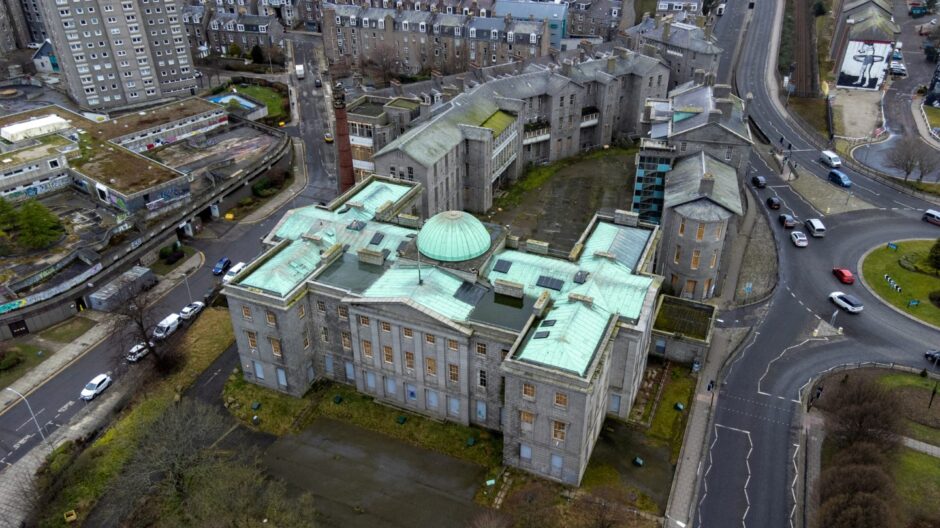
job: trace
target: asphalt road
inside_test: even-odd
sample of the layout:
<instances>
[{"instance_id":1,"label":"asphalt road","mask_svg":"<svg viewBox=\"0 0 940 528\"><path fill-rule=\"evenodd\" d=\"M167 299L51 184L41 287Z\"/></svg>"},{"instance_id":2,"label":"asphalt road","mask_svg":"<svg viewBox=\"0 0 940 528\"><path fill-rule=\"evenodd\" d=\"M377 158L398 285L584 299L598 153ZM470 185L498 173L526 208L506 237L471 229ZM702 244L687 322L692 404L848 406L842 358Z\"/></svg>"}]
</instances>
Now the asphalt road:
<instances>
[{"instance_id":1,"label":"asphalt road","mask_svg":"<svg viewBox=\"0 0 940 528\"><path fill-rule=\"evenodd\" d=\"M856 275L859 258L870 248L899 238L934 237L940 235L937 227L920 221L920 212L931 204L906 196L848 169L855 194L877 208L822 217L829 233L822 239L811 238L807 248L796 248L777 221L778 212L789 212L801 220L820 216L779 177L769 176L768 188L757 192L762 209L766 197L774 193L784 201L782 211L765 211L772 223L779 251L779 285L769 301L768 315L754 326L754 331L726 372L715 413L715 425L708 440L709 451L701 472L703 481L694 524L699 527L747 526L788 527L797 521L794 482L803 475L795 463L801 425L799 391L812 376L830 367L857 361L886 361L925 367L923 352L937 343L940 333L899 314L875 299L859 282L847 287L831 276L831 267L849 267ZM749 27L732 21L745 19L746 2L728 2L728 10L715 31L728 59L735 39L743 33L744 38L734 79L737 94L754 94L750 114L774 144L792 144L792 159L824 180L829 170L818 163L818 150L772 106L764 73L770 57L767 39L772 33L775 5L783 0L760 1ZM864 301L864 312L855 316L837 310L827 297L831 291L849 291ZM835 314L835 326L844 328L844 336L813 339L812 330L822 321L830 322ZM754 157L751 166L763 175L776 174ZM729 73L733 65L721 64Z\"/></svg>"},{"instance_id":2,"label":"asphalt road","mask_svg":"<svg viewBox=\"0 0 940 528\"><path fill-rule=\"evenodd\" d=\"M186 242L205 254L205 265L188 278L189 290L197 301L221 279L211 274L211 269L219 258L226 256L234 262L249 262L262 252L261 241L287 209L328 201L336 196L335 182L324 168L324 160L333 157L323 139L325 129L323 106L316 98L323 94L314 88L314 74L306 76L301 85L301 125L287 128L287 134L302 138L306 146L306 163L308 183L304 190L264 221L252 225L234 224L218 239L194 239ZM85 403L78 396L84 385L98 373L109 373L117 386L121 384L124 373L133 368L148 368L146 362L129 366L123 359L127 341L118 332L91 349L27 396L32 409L47 436L68 422L84 405L96 405L95 401ZM25 404L22 400L0 414L0 464L12 464L40 442L41 438ZM153 309L154 319L159 320L169 313L177 312L190 301L185 282L181 283L158 301ZM315 58L312 52L313 38L308 35L290 34L289 39L300 41L308 71L317 72ZM298 82L291 76L292 83Z\"/></svg>"}]
</instances>

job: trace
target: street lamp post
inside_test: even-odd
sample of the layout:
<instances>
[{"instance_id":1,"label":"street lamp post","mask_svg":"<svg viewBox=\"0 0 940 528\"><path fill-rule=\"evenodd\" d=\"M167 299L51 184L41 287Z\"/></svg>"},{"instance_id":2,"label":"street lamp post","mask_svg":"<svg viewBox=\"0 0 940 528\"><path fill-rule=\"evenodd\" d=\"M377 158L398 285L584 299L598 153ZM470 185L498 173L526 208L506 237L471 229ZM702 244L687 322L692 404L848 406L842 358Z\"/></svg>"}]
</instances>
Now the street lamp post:
<instances>
[{"instance_id":1,"label":"street lamp post","mask_svg":"<svg viewBox=\"0 0 940 528\"><path fill-rule=\"evenodd\" d=\"M188 283L188 273L184 275L184 281L187 291L189 299L189 302L191 303L193 302L193 298L192 296L190 287Z\"/></svg>"},{"instance_id":2,"label":"street lamp post","mask_svg":"<svg viewBox=\"0 0 940 528\"><path fill-rule=\"evenodd\" d=\"M35 415L32 410L27 398L22 394L15 390L7 386L6 390L10 391L18 396L23 399L27 406L29 412L33 420L36 425L40 435L43 442L46 440L43 430L38 421Z\"/></svg>"}]
</instances>

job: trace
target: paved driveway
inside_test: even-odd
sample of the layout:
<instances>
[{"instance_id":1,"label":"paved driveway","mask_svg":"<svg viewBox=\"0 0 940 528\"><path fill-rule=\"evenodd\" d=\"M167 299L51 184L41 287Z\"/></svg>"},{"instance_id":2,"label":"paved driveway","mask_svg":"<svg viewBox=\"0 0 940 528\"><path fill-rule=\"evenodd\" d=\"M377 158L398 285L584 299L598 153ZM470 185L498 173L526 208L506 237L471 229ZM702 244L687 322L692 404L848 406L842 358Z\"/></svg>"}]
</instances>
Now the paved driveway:
<instances>
[{"instance_id":1,"label":"paved driveway","mask_svg":"<svg viewBox=\"0 0 940 528\"><path fill-rule=\"evenodd\" d=\"M461 527L483 508L473 502L474 491L484 478L485 470L480 466L411 446L385 436L336 421L320 419L300 435L281 438L266 451L265 462L271 474L287 481L289 485L312 493L315 497L315 505L321 516L317 520L320 526L351 527L418 527L422 526Z\"/></svg>"}]
</instances>

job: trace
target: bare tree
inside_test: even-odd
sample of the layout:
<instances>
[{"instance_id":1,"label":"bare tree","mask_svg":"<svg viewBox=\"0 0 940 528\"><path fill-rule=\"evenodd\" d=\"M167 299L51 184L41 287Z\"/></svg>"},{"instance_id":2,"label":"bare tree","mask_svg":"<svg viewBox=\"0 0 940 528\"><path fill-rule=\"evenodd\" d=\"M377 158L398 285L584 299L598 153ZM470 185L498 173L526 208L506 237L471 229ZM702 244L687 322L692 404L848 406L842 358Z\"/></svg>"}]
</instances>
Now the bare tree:
<instances>
[{"instance_id":1,"label":"bare tree","mask_svg":"<svg viewBox=\"0 0 940 528\"><path fill-rule=\"evenodd\" d=\"M889 150L887 156L887 165L904 173L904 178L906 182L912 173L918 168L925 146L920 140L912 136L905 136L895 145L893 149Z\"/></svg>"},{"instance_id":2,"label":"bare tree","mask_svg":"<svg viewBox=\"0 0 940 528\"><path fill-rule=\"evenodd\" d=\"M935 150L925 144L918 160L918 182L923 182L926 177L932 175L940 166L940 155Z\"/></svg>"},{"instance_id":3,"label":"bare tree","mask_svg":"<svg viewBox=\"0 0 940 528\"><path fill-rule=\"evenodd\" d=\"M851 465L830 465L821 473L820 500L822 502L839 495L865 493L873 493L883 497L891 497L894 493L893 481L883 468L877 465L867 464L855 464ZM843 451L852 450L851 446Z\"/></svg>"},{"instance_id":4,"label":"bare tree","mask_svg":"<svg viewBox=\"0 0 940 528\"><path fill-rule=\"evenodd\" d=\"M383 84L387 84L390 80L397 72L397 50L393 45L387 42L381 41L373 47L366 59L367 63L373 67L378 73L382 80Z\"/></svg>"},{"instance_id":5,"label":"bare tree","mask_svg":"<svg viewBox=\"0 0 940 528\"><path fill-rule=\"evenodd\" d=\"M878 494L862 493L849 495L839 495L828 500L821 504L817 517L817 526L828 528L893 528L898 526L895 515L886 499Z\"/></svg>"},{"instance_id":6,"label":"bare tree","mask_svg":"<svg viewBox=\"0 0 940 528\"><path fill-rule=\"evenodd\" d=\"M163 373L172 372L178 365L181 357L177 347L170 345L157 346L152 337L152 331L158 322L157 316L152 308L157 298L151 291L143 291L130 297L113 312L125 320L124 330L121 335L122 353L126 353L130 348L138 344L143 344L155 358L157 370Z\"/></svg>"},{"instance_id":7,"label":"bare tree","mask_svg":"<svg viewBox=\"0 0 940 528\"><path fill-rule=\"evenodd\" d=\"M901 418L897 410L901 407L895 393L873 381L855 378L837 389L834 399L826 404L832 411L830 416L833 436L844 446L862 442L870 442L876 444L883 451L889 451L895 447L901 426Z\"/></svg>"},{"instance_id":8,"label":"bare tree","mask_svg":"<svg viewBox=\"0 0 940 528\"><path fill-rule=\"evenodd\" d=\"M511 528L512 524L511 519L495 510L485 510L474 516L467 525L467 528Z\"/></svg>"}]
</instances>

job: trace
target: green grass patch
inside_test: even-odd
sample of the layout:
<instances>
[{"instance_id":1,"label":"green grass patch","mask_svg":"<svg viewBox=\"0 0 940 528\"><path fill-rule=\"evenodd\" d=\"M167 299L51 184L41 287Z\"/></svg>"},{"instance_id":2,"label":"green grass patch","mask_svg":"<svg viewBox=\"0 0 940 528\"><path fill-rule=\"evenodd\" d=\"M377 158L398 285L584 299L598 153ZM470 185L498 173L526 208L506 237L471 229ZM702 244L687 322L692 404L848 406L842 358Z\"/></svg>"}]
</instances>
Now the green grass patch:
<instances>
[{"instance_id":1,"label":"green grass patch","mask_svg":"<svg viewBox=\"0 0 940 528\"><path fill-rule=\"evenodd\" d=\"M884 301L921 320L934 325L940 325L940 310L929 301L929 293L940 289L940 278L908 270L900 266L899 259L906 255L915 254L926 255L934 243L932 240L897 242L897 251L890 249L885 245L874 250L867 256L862 264L862 273L867 284ZM901 293L896 292L884 278L885 273L890 275L902 289ZM913 299L919 300L920 305L908 308L908 302Z\"/></svg>"},{"instance_id":2,"label":"green grass patch","mask_svg":"<svg viewBox=\"0 0 940 528\"><path fill-rule=\"evenodd\" d=\"M826 100L823 98L810 98L790 97L788 107L805 120L810 126L824 137L828 137L828 121Z\"/></svg>"},{"instance_id":3,"label":"green grass patch","mask_svg":"<svg viewBox=\"0 0 940 528\"><path fill-rule=\"evenodd\" d=\"M936 381L928 377L922 377L917 374L890 371L878 378L878 383L883 386L890 389L894 389L911 387L923 390L929 392L933 390Z\"/></svg>"},{"instance_id":4,"label":"green grass patch","mask_svg":"<svg viewBox=\"0 0 940 528\"><path fill-rule=\"evenodd\" d=\"M923 106L927 119L928 123L931 129L935 128L940 127L940 108L936 108L932 106L928 105Z\"/></svg>"},{"instance_id":5,"label":"green grass patch","mask_svg":"<svg viewBox=\"0 0 940 528\"><path fill-rule=\"evenodd\" d=\"M223 390L223 400L231 413L249 427L280 436L290 433L298 432L296 425L298 420L305 411L316 407L317 401L311 398L298 398L247 382L240 369L231 375ZM256 415L260 418L260 423L256 426L251 423L251 418ZM257 411L251 408L254 401L261 404Z\"/></svg>"},{"instance_id":6,"label":"green grass patch","mask_svg":"<svg viewBox=\"0 0 940 528\"><path fill-rule=\"evenodd\" d=\"M940 429L938 429L921 424L909 419L904 419L906 430L906 435L916 440L936 446L940 446Z\"/></svg>"},{"instance_id":7,"label":"green grass patch","mask_svg":"<svg viewBox=\"0 0 940 528\"><path fill-rule=\"evenodd\" d=\"M893 468L893 474L898 497L907 513L913 517L921 516L928 519L940 520L937 506L940 502L940 464L937 459L929 455L906 448L902 448L899 452Z\"/></svg>"},{"instance_id":8,"label":"green grass patch","mask_svg":"<svg viewBox=\"0 0 940 528\"><path fill-rule=\"evenodd\" d=\"M598 150L563 159L547 165L528 168L522 177L509 188L507 192L495 200L494 207L498 209L507 209L519 205L526 196L537 191L543 186L561 169L585 160L599 159L611 156L617 156L634 155L638 150L634 148L628 149L616 147Z\"/></svg>"},{"instance_id":9,"label":"green grass patch","mask_svg":"<svg viewBox=\"0 0 940 528\"><path fill-rule=\"evenodd\" d=\"M790 71L790 67L794 62L795 25L794 10L794 3L792 0L786 2L784 10L784 18L781 33L777 61L777 66L778 70L781 75L788 75Z\"/></svg>"},{"instance_id":10,"label":"green grass patch","mask_svg":"<svg viewBox=\"0 0 940 528\"><path fill-rule=\"evenodd\" d=\"M685 366L672 364L666 376L665 385L657 408L648 431L650 437L665 442L670 446L672 462L676 463L681 449L686 422L690 411L690 407L696 384L696 379L688 374ZM680 411L675 408L675 403L680 403L684 406L684 410Z\"/></svg>"},{"instance_id":11,"label":"green grass patch","mask_svg":"<svg viewBox=\"0 0 940 528\"><path fill-rule=\"evenodd\" d=\"M52 355L31 344L22 343L8 346L7 348L10 352L17 353L21 359L17 365L0 372L0 387L7 387L17 380L34 367L47 359Z\"/></svg>"},{"instance_id":12,"label":"green grass patch","mask_svg":"<svg viewBox=\"0 0 940 528\"><path fill-rule=\"evenodd\" d=\"M831 84L835 83L835 76L833 72L834 62L828 58L834 26L834 21L830 13L831 9L829 2L823 2L827 9L827 14L822 16L815 17L815 25L817 48L817 61L820 81L825 81Z\"/></svg>"},{"instance_id":13,"label":"green grass patch","mask_svg":"<svg viewBox=\"0 0 940 528\"><path fill-rule=\"evenodd\" d=\"M148 425L152 423L174 402L178 391L189 387L204 370L226 349L235 341L228 310L210 307L197 319L180 342L184 360L180 370L154 384L138 397L135 404L123 413L104 434L97 439L70 464L57 464L58 456L45 467L46 478L59 483L61 489L44 509L39 524L43 527L67 526L61 512L75 509L80 525L134 452L141 436Z\"/></svg>"},{"instance_id":14,"label":"green grass patch","mask_svg":"<svg viewBox=\"0 0 940 528\"><path fill-rule=\"evenodd\" d=\"M604 464L589 464L582 479L581 489L589 493L601 488L615 488L625 491L624 496L631 498L631 505L641 510L657 515L661 514L662 508L650 497L635 487L623 483L619 472L612 466Z\"/></svg>"},{"instance_id":15,"label":"green grass patch","mask_svg":"<svg viewBox=\"0 0 940 528\"><path fill-rule=\"evenodd\" d=\"M895 182L921 192L940 196L940 183L921 182L914 180L910 180L906 181L902 179L894 179Z\"/></svg>"},{"instance_id":16,"label":"green grass patch","mask_svg":"<svg viewBox=\"0 0 940 528\"><path fill-rule=\"evenodd\" d=\"M60 343L71 343L86 332L96 325L96 321L80 316L75 316L70 319L60 324L43 331L39 335L44 339Z\"/></svg>"},{"instance_id":17,"label":"green grass patch","mask_svg":"<svg viewBox=\"0 0 940 528\"><path fill-rule=\"evenodd\" d=\"M238 93L247 95L261 102L267 106L268 112L268 118L278 118L286 115L284 108L288 97L273 89L268 87L253 85L239 85L232 90Z\"/></svg>"},{"instance_id":18,"label":"green grass patch","mask_svg":"<svg viewBox=\"0 0 940 528\"><path fill-rule=\"evenodd\" d=\"M149 266L154 273L159 275L164 276L171 272L196 253L195 248L186 245L182 245L180 249L184 252L184 256L172 264L166 264L163 260L158 258L154 263Z\"/></svg>"}]
</instances>

